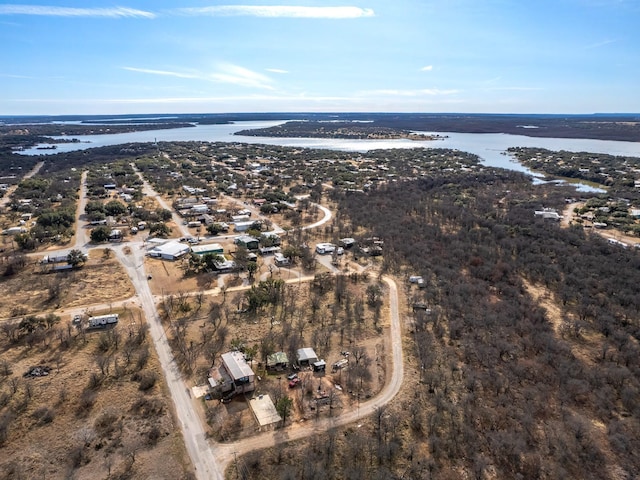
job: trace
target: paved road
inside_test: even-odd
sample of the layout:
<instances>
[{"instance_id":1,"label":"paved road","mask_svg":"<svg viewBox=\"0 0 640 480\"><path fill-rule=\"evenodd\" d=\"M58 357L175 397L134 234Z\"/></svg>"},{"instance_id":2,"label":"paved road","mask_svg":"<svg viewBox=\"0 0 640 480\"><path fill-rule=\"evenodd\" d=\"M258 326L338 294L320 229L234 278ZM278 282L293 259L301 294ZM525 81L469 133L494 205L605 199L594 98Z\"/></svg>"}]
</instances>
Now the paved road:
<instances>
[{"instance_id":1,"label":"paved road","mask_svg":"<svg viewBox=\"0 0 640 480\"><path fill-rule=\"evenodd\" d=\"M384 277L390 292L390 338L392 349L392 372L391 379L376 397L360 404L358 409L338 416L304 424L297 424L284 429L255 436L241 441L228 444L211 443L207 440L205 428L196 414L190 393L174 360L166 335L155 307L156 300L149 287L144 265L146 251L142 242L129 242L112 247L131 280L150 329L150 333L175 407L176 416L198 480L224 480L224 471L233 459L234 454L241 454L323 432L330 428L355 422L362 416L367 416L393 399L400 389L404 375L401 330L398 308L397 286L392 279ZM190 232L185 232L181 220L136 170L143 182L143 191L158 200L161 206L173 212L174 220L186 237ZM330 221L333 213L325 207L317 205L325 213L322 219L303 228L316 228ZM77 216L76 246L82 245L86 235ZM84 177L81 186L81 200L77 212L84 212ZM314 276L288 279L287 284L311 280ZM219 293L219 289L211 289L207 294ZM249 287L234 287L228 291L245 289Z\"/></svg>"},{"instance_id":2,"label":"paved road","mask_svg":"<svg viewBox=\"0 0 640 480\"><path fill-rule=\"evenodd\" d=\"M144 265L145 251L140 243L132 244L120 245L114 249L118 258L129 275L140 300L158 356L160 363L165 375L167 385L174 403L176 415L184 440L187 451L194 467L196 478L203 480L224 480L224 466L216 462L206 437L206 433L200 420L196 413L189 391L182 379L179 368L175 362L164 330L155 307L154 298L149 287ZM124 249L128 246L130 250L130 254L125 254Z\"/></svg>"}]
</instances>

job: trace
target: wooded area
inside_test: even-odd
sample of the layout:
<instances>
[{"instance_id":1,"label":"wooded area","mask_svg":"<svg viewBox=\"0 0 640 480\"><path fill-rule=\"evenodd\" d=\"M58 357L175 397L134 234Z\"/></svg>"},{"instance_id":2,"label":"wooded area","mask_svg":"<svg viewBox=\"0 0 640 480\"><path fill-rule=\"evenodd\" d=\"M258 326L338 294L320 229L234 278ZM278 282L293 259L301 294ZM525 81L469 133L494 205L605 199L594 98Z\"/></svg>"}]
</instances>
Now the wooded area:
<instances>
[{"instance_id":1,"label":"wooded area","mask_svg":"<svg viewBox=\"0 0 640 480\"><path fill-rule=\"evenodd\" d=\"M479 176L454 173L435 178L395 183L368 193L333 193L342 213L354 223L385 239L384 270L390 273L422 275L428 286L417 293L407 289L408 302L423 302L431 309L415 311L411 333L413 338L412 367L405 381L414 391L362 425L311 439L304 448L280 448L271 455L251 455L240 464L247 478L264 478L266 468L276 478L316 479L345 478L629 478L640 469L639 444L639 336L637 283L640 279L640 256L637 250L624 250L578 228L565 229L532 214L542 204L559 208L570 190L532 186L516 173L487 172Z\"/></svg>"}]
</instances>

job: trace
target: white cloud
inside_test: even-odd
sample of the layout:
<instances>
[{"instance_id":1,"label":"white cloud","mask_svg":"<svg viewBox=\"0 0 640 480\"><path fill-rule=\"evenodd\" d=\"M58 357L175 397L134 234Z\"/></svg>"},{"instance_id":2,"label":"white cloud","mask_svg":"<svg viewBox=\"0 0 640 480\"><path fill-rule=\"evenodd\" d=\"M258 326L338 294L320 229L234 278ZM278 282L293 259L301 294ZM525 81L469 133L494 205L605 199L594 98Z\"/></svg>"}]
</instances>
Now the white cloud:
<instances>
[{"instance_id":1,"label":"white cloud","mask_svg":"<svg viewBox=\"0 0 640 480\"><path fill-rule=\"evenodd\" d=\"M25 79L38 79L38 77L27 76L15 74L8 74L0 73L0 77L5 78Z\"/></svg>"},{"instance_id":2,"label":"white cloud","mask_svg":"<svg viewBox=\"0 0 640 480\"><path fill-rule=\"evenodd\" d=\"M168 76L187 79L193 79L219 83L226 83L244 87L273 90L272 80L267 76L240 66L231 64L222 64L218 66L218 70L212 73L194 72L183 72L153 69L132 67L121 67L125 70L141 73L162 76ZM277 73L287 73L281 70Z\"/></svg>"},{"instance_id":3,"label":"white cloud","mask_svg":"<svg viewBox=\"0 0 640 480\"><path fill-rule=\"evenodd\" d=\"M423 67L419 70L422 71L432 71L433 69L433 65L428 65Z\"/></svg>"},{"instance_id":4,"label":"white cloud","mask_svg":"<svg viewBox=\"0 0 640 480\"><path fill-rule=\"evenodd\" d=\"M131 67L122 67L122 69L129 71L141 73L157 75L164 76L171 76L181 78L190 78L194 79L201 78L201 75L183 73L179 72L160 70L150 69Z\"/></svg>"},{"instance_id":5,"label":"white cloud","mask_svg":"<svg viewBox=\"0 0 640 480\"><path fill-rule=\"evenodd\" d=\"M538 87L524 87L513 86L509 87L494 87L488 88L485 90L496 91L538 91L543 90L542 88Z\"/></svg>"},{"instance_id":6,"label":"white cloud","mask_svg":"<svg viewBox=\"0 0 640 480\"><path fill-rule=\"evenodd\" d=\"M218 82L232 84L247 87L273 90L272 80L267 76L237 65L229 64L223 64L219 66L219 71L208 75L208 78Z\"/></svg>"},{"instance_id":7,"label":"white cloud","mask_svg":"<svg viewBox=\"0 0 640 480\"><path fill-rule=\"evenodd\" d=\"M591 49L595 49L598 48L618 42L618 40L616 39L609 39L603 41L588 45L587 45L583 48L587 50Z\"/></svg>"},{"instance_id":8,"label":"white cloud","mask_svg":"<svg viewBox=\"0 0 640 480\"><path fill-rule=\"evenodd\" d=\"M32 5L9 5L0 5L0 15L24 15L47 16L70 17L102 17L113 18L132 17L155 18L155 13L125 7L103 8L80 8Z\"/></svg>"},{"instance_id":9,"label":"white cloud","mask_svg":"<svg viewBox=\"0 0 640 480\"><path fill-rule=\"evenodd\" d=\"M451 89L446 90L436 89L421 89L409 90L387 89L381 89L375 90L364 91L359 93L360 96L386 96L409 97L434 96L440 96L451 95L459 93L459 90Z\"/></svg>"},{"instance_id":10,"label":"white cloud","mask_svg":"<svg viewBox=\"0 0 640 480\"><path fill-rule=\"evenodd\" d=\"M370 17L375 15L373 10L350 6L326 7L284 6L279 5L263 6L235 5L221 5L216 6L193 8L182 8L174 10L174 12L185 15L190 15L199 16L203 15L216 16L249 16L273 18L279 17L290 18L313 18L336 19L345 19L366 17Z\"/></svg>"},{"instance_id":11,"label":"white cloud","mask_svg":"<svg viewBox=\"0 0 640 480\"><path fill-rule=\"evenodd\" d=\"M273 73L282 74L288 74L289 72L289 71L281 69L273 68L267 68L266 70Z\"/></svg>"}]
</instances>

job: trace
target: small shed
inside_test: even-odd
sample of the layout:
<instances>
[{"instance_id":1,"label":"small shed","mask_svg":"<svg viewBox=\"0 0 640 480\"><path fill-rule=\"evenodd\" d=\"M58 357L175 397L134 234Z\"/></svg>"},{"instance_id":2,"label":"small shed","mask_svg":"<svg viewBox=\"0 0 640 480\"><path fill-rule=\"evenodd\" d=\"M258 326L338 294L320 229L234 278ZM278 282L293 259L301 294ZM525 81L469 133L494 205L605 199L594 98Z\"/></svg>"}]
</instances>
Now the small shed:
<instances>
[{"instance_id":1,"label":"small shed","mask_svg":"<svg viewBox=\"0 0 640 480\"><path fill-rule=\"evenodd\" d=\"M269 395L259 395L249 400L249 404L258 424L262 427L268 425L281 421L282 419L279 414Z\"/></svg>"},{"instance_id":2,"label":"small shed","mask_svg":"<svg viewBox=\"0 0 640 480\"><path fill-rule=\"evenodd\" d=\"M298 363L302 366L307 366L311 365L319 360L317 355L313 349L308 347L306 348L302 348L297 350L297 359Z\"/></svg>"},{"instance_id":3,"label":"small shed","mask_svg":"<svg viewBox=\"0 0 640 480\"><path fill-rule=\"evenodd\" d=\"M346 249L352 247L356 244L356 240L353 238L347 237L349 238L343 238L339 240L338 245Z\"/></svg>"},{"instance_id":4,"label":"small shed","mask_svg":"<svg viewBox=\"0 0 640 480\"><path fill-rule=\"evenodd\" d=\"M266 360L267 369L274 370L283 370L287 368L289 364L288 355L284 352L277 352L267 356L267 362Z\"/></svg>"},{"instance_id":5,"label":"small shed","mask_svg":"<svg viewBox=\"0 0 640 480\"><path fill-rule=\"evenodd\" d=\"M326 369L326 362L323 360L318 360L318 361L312 363L313 371L316 372L324 372Z\"/></svg>"}]
</instances>

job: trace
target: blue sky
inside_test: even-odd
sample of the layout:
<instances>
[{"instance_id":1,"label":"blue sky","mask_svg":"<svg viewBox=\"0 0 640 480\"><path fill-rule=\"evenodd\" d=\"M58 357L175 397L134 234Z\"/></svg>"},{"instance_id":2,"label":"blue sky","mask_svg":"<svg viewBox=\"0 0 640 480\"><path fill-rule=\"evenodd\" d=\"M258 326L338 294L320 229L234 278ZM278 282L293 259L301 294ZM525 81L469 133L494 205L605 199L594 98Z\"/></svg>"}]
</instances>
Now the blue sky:
<instances>
[{"instance_id":1,"label":"blue sky","mask_svg":"<svg viewBox=\"0 0 640 480\"><path fill-rule=\"evenodd\" d=\"M349 0L265 1L185 0L180 2L127 0L117 2L70 0L66 3L54 1L0 3L0 115L29 114L75 114L335 111L529 113L640 112L640 0Z\"/></svg>"}]
</instances>

